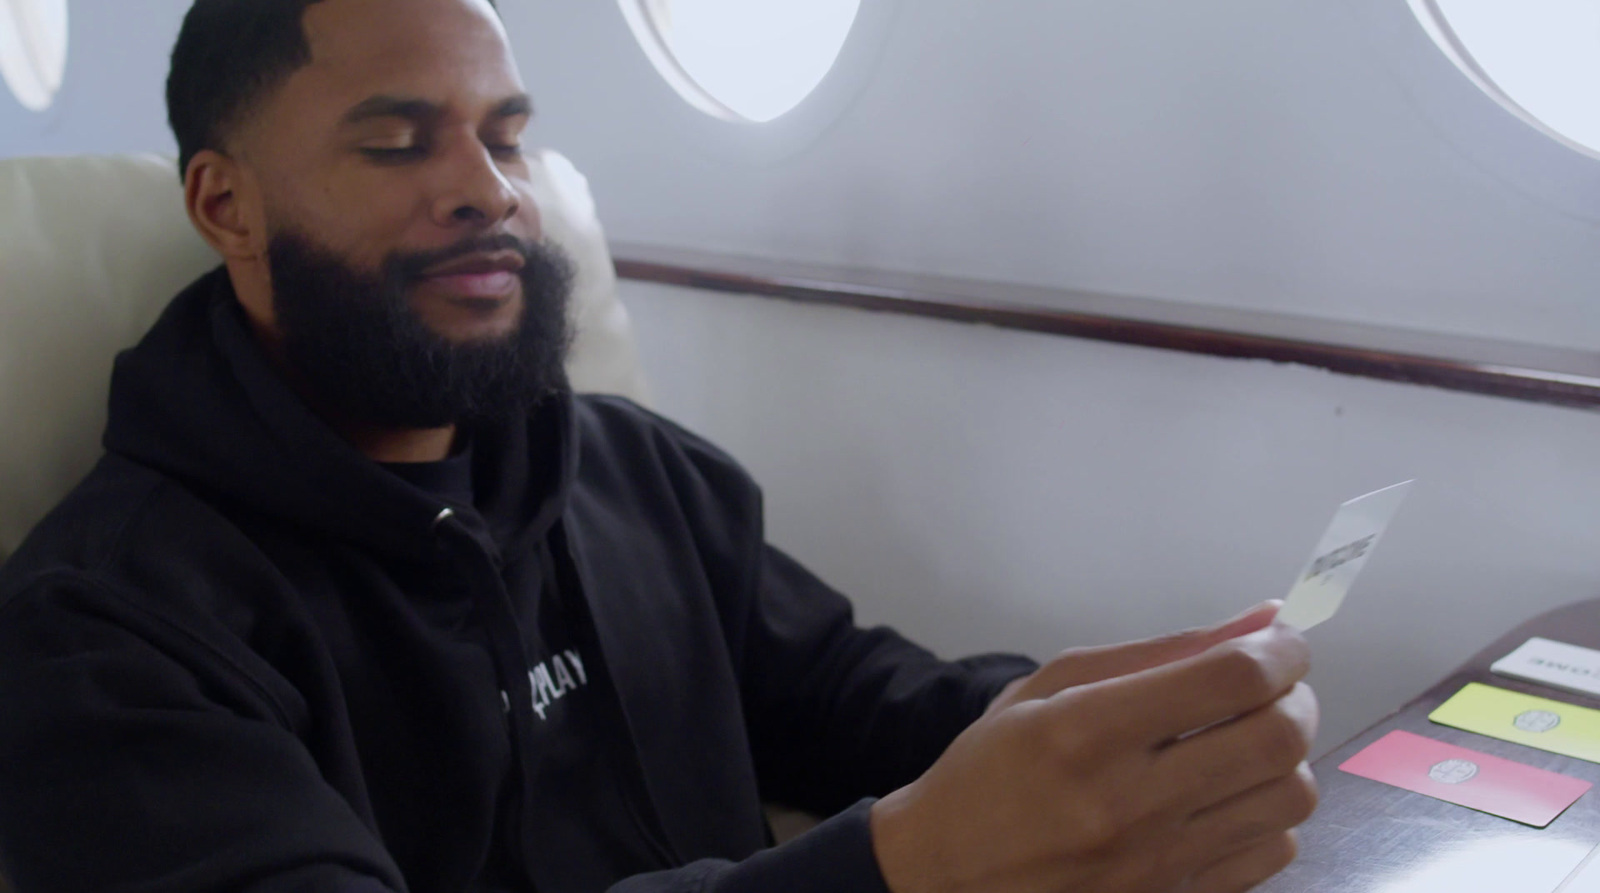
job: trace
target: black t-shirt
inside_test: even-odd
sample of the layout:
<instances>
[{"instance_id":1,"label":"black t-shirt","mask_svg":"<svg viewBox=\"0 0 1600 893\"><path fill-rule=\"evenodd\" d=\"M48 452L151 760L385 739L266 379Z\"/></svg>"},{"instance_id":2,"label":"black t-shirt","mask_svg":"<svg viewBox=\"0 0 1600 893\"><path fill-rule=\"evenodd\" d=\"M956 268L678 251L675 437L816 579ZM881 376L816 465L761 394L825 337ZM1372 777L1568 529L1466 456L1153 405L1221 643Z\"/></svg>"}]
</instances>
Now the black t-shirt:
<instances>
[{"instance_id":1,"label":"black t-shirt","mask_svg":"<svg viewBox=\"0 0 1600 893\"><path fill-rule=\"evenodd\" d=\"M467 447L456 451L443 460L430 462L398 463L383 463L384 468L421 490L457 506L470 507L473 503L472 450Z\"/></svg>"},{"instance_id":2,"label":"black t-shirt","mask_svg":"<svg viewBox=\"0 0 1600 893\"><path fill-rule=\"evenodd\" d=\"M594 893L635 874L672 867L674 861L662 844L616 691L602 660L593 622L575 579L560 570L547 542L533 558L541 573L508 574L513 602L533 606L534 624L522 630L537 723L530 746L535 756L524 818L525 832L534 838L537 864L527 867L538 893ZM473 505L472 453L468 447L439 462L385 464L392 473L432 495L465 509ZM512 791L502 792L501 826L483 878L485 889L526 889L529 881L518 867L517 823L511 818Z\"/></svg>"}]
</instances>

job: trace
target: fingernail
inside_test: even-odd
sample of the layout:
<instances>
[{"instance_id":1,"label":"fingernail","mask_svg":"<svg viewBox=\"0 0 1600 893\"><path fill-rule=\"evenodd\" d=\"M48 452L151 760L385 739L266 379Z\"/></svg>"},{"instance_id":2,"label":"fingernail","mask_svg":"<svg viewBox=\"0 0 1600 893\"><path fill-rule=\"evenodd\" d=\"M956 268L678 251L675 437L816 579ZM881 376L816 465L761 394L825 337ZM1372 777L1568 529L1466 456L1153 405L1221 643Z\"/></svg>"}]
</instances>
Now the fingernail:
<instances>
[{"instance_id":1,"label":"fingernail","mask_svg":"<svg viewBox=\"0 0 1600 893\"><path fill-rule=\"evenodd\" d=\"M1226 621L1223 625L1239 621L1259 612L1264 608L1270 606L1276 609L1281 609L1283 602L1281 599L1271 599L1257 604L1243 611Z\"/></svg>"}]
</instances>

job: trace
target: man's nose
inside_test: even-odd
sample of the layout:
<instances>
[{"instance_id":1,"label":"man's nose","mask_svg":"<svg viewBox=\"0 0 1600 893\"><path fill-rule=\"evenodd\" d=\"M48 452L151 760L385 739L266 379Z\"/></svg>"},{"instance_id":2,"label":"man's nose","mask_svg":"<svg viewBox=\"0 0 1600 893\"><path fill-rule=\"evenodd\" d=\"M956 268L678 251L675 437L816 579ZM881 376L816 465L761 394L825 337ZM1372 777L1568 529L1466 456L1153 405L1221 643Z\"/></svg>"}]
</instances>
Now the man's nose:
<instances>
[{"instance_id":1,"label":"man's nose","mask_svg":"<svg viewBox=\"0 0 1600 893\"><path fill-rule=\"evenodd\" d=\"M492 228L518 215L522 208L522 197L485 147L479 146L472 149L464 149L451 167L445 187L441 191L435 207L435 219L440 226L453 229L465 226L476 228Z\"/></svg>"}]
</instances>

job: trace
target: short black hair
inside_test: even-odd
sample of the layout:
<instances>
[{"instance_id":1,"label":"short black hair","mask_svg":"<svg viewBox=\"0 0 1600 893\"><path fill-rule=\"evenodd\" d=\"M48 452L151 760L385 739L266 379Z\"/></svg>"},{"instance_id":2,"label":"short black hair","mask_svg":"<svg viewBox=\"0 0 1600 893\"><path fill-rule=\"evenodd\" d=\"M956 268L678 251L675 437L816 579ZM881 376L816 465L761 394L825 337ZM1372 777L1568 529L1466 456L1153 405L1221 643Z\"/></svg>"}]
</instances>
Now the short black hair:
<instances>
[{"instance_id":1,"label":"short black hair","mask_svg":"<svg viewBox=\"0 0 1600 893\"><path fill-rule=\"evenodd\" d=\"M302 23L307 8L323 0L195 0L185 17L171 57L171 66L166 87L169 124L178 143L180 177L184 176L193 157L204 149L221 150L228 135L248 110L310 60L310 48Z\"/></svg>"}]
</instances>

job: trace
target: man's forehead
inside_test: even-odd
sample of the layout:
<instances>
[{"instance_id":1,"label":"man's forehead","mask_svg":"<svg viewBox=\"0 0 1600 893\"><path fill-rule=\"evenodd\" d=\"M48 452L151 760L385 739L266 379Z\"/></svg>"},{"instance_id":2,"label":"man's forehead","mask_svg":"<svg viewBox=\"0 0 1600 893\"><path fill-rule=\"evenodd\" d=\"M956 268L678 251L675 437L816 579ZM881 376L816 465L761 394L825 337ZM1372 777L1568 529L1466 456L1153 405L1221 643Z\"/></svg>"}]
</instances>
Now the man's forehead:
<instances>
[{"instance_id":1,"label":"man's forehead","mask_svg":"<svg viewBox=\"0 0 1600 893\"><path fill-rule=\"evenodd\" d=\"M308 7L303 24L312 60L295 74L305 90L330 102L353 103L377 94L447 99L450 93L465 91L487 101L499 101L523 90L500 20L485 0L323 0Z\"/></svg>"}]
</instances>

